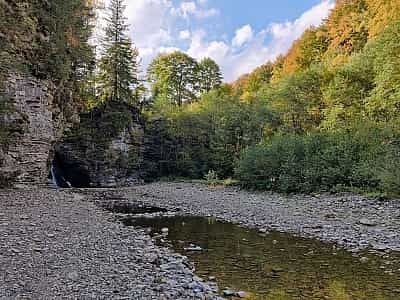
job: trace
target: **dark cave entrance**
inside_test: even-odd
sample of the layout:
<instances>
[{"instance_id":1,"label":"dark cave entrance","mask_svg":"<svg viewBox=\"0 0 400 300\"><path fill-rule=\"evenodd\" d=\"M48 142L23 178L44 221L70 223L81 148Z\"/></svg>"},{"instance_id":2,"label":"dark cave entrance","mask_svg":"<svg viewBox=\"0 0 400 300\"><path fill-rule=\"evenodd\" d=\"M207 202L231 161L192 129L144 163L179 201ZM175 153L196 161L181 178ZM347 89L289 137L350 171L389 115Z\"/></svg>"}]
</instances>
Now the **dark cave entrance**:
<instances>
[{"instance_id":1,"label":"dark cave entrance","mask_svg":"<svg viewBox=\"0 0 400 300\"><path fill-rule=\"evenodd\" d=\"M91 183L90 178L88 171L83 168L80 164L67 162L67 160L64 160L60 154L56 152L53 161L51 168L50 177L53 178L53 183L55 183L58 187L65 188L73 187L78 188L86 188L91 187Z\"/></svg>"}]
</instances>

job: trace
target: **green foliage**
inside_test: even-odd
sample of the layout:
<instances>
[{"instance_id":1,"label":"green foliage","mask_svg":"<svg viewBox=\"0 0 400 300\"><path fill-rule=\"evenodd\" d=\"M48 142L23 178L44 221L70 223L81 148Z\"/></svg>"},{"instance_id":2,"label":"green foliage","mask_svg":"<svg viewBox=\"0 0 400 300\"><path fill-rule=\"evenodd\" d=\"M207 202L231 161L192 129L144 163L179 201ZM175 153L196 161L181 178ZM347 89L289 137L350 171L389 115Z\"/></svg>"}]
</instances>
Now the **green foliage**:
<instances>
[{"instance_id":1,"label":"green foliage","mask_svg":"<svg viewBox=\"0 0 400 300\"><path fill-rule=\"evenodd\" d=\"M135 114L134 109L124 103L112 101L105 103L88 113L81 115L81 121L77 128L71 132L67 138L68 140L72 140L79 142L80 140L89 141L94 143L107 144L121 133L123 129L128 128L132 121L132 115Z\"/></svg>"},{"instance_id":2,"label":"green foliage","mask_svg":"<svg viewBox=\"0 0 400 300\"><path fill-rule=\"evenodd\" d=\"M209 58L204 58L198 65L197 75L196 75L198 83L198 87L197 88L198 92L202 94L210 91L215 88L219 87L222 83L222 75L219 66L213 60Z\"/></svg>"},{"instance_id":3,"label":"green foliage","mask_svg":"<svg viewBox=\"0 0 400 300\"><path fill-rule=\"evenodd\" d=\"M289 193L292 192L336 191L338 187L342 189L361 189L366 190L379 188L380 180L377 171L380 158L385 149L382 145L385 136L378 132L369 132L366 137L364 133L349 133L344 131L333 133L318 133L303 135L284 134L275 136L269 141L249 148L244 151L236 169L236 175L243 186L254 189L266 189Z\"/></svg>"},{"instance_id":4,"label":"green foliage","mask_svg":"<svg viewBox=\"0 0 400 300\"><path fill-rule=\"evenodd\" d=\"M261 96L271 103L271 105L281 116L284 125L287 129L299 132L303 132L318 127L321 121L321 108L323 107L322 98L322 92L321 88L323 80L323 76L321 72L322 66L317 65L312 68L289 75L277 83L266 87Z\"/></svg>"},{"instance_id":5,"label":"green foliage","mask_svg":"<svg viewBox=\"0 0 400 300\"><path fill-rule=\"evenodd\" d=\"M365 114L365 100L370 94L374 87L373 76L373 65L370 56L360 53L350 58L349 62L335 69L332 73L330 80L324 88L324 96L325 108L323 109L324 119L322 126L331 129L349 126L356 120L362 118Z\"/></svg>"},{"instance_id":6,"label":"green foliage","mask_svg":"<svg viewBox=\"0 0 400 300\"><path fill-rule=\"evenodd\" d=\"M189 103L197 100L201 95L221 86L222 80L222 75L219 67L211 58L206 58L198 63L196 60L184 53L177 51L170 54L161 54L153 60L148 69L147 74L151 85L152 101L156 107L162 107L171 103L180 106L185 103Z\"/></svg>"},{"instance_id":7,"label":"green foliage","mask_svg":"<svg viewBox=\"0 0 400 300\"><path fill-rule=\"evenodd\" d=\"M92 33L94 14L94 6L87 1L81 0L66 1L62 0L46 1L37 0L27 1L23 0L19 1L13 0L9 1L0 1L0 70L1 76L8 72L18 71L40 78L50 79L60 87L60 91L64 89L72 91L75 102L80 102L81 98L79 93L80 87L85 80L87 75L94 67L94 52L88 41ZM68 97L63 97L66 102Z\"/></svg>"},{"instance_id":8,"label":"green foliage","mask_svg":"<svg viewBox=\"0 0 400 300\"><path fill-rule=\"evenodd\" d=\"M397 144L390 145L386 153L383 157L383 162L379 170L378 175L381 182L381 189L391 195L400 196L400 145L397 140Z\"/></svg>"},{"instance_id":9,"label":"green foliage","mask_svg":"<svg viewBox=\"0 0 400 300\"><path fill-rule=\"evenodd\" d=\"M138 100L133 91L139 86L138 73L138 52L136 48L132 48L132 43L127 35L128 27L124 13L125 8L124 0L111 0L108 9L108 16L106 19L107 25L105 31L105 36L102 45L103 51L102 56L99 62L99 71L100 99L103 101L123 101L138 106Z\"/></svg>"},{"instance_id":10,"label":"green foliage","mask_svg":"<svg viewBox=\"0 0 400 300\"><path fill-rule=\"evenodd\" d=\"M218 184L219 180L218 174L213 170L209 170L207 174L204 177L204 178L209 186L216 186Z\"/></svg>"},{"instance_id":11,"label":"green foliage","mask_svg":"<svg viewBox=\"0 0 400 300\"><path fill-rule=\"evenodd\" d=\"M241 101L238 96L232 96L230 88L226 85L215 89L208 93L204 94L198 102L190 104L186 104L179 108L172 104L163 106L161 120L157 119L148 123L148 136L154 139L157 152L147 159L147 164L149 180L165 176L203 178L210 169L214 170L220 178L226 178L232 176L235 162L244 148L260 141L266 132L272 132L277 125L277 119L263 100L255 100L249 103Z\"/></svg>"},{"instance_id":12,"label":"green foliage","mask_svg":"<svg viewBox=\"0 0 400 300\"><path fill-rule=\"evenodd\" d=\"M180 106L185 102L190 102L196 98L196 74L198 67L197 62L189 56L181 52L175 52L170 54L162 54L155 58L148 68L148 75L151 85L152 97L154 100L159 99L166 99L169 103L173 103Z\"/></svg>"},{"instance_id":13,"label":"green foliage","mask_svg":"<svg viewBox=\"0 0 400 300\"><path fill-rule=\"evenodd\" d=\"M373 69L371 78L372 77L374 89L371 91L370 96L366 98L366 102L367 110L370 116L377 121L391 122L398 118L400 106L400 48L399 44L400 36L400 20L390 26L377 38L367 45L365 52L367 57L371 57L369 61Z\"/></svg>"},{"instance_id":14,"label":"green foliage","mask_svg":"<svg viewBox=\"0 0 400 300\"><path fill-rule=\"evenodd\" d=\"M259 67L249 74L244 75L234 82L232 86L235 91L235 93L240 95L241 100L248 102L254 99L262 88L262 87L270 82L273 75L273 63L267 63Z\"/></svg>"}]
</instances>

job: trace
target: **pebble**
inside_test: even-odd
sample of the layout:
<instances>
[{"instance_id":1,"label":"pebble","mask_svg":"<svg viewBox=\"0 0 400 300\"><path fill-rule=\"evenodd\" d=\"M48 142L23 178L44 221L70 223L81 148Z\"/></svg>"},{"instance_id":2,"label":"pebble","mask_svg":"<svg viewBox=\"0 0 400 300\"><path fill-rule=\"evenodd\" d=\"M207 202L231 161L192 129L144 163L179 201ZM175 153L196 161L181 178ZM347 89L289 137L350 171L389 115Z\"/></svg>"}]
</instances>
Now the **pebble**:
<instances>
[{"instance_id":1,"label":"pebble","mask_svg":"<svg viewBox=\"0 0 400 300\"><path fill-rule=\"evenodd\" d=\"M236 296L240 298L245 298L247 294L245 293L247 292L241 291L240 291L236 293Z\"/></svg>"},{"instance_id":2,"label":"pebble","mask_svg":"<svg viewBox=\"0 0 400 300\"><path fill-rule=\"evenodd\" d=\"M220 299L217 288L202 282L194 273L184 257L166 248L155 245L148 232L134 227L126 227L116 221L112 214L95 205L97 200L105 201L104 193L91 190L82 195L75 192L36 188L34 189L0 191L0 209L2 216L0 231L0 264L2 272L0 283L0 299L57 299L61 298L80 299L164 299L168 300L179 299L185 300L204 299L215 300ZM190 284L191 288L185 288Z\"/></svg>"},{"instance_id":3,"label":"pebble","mask_svg":"<svg viewBox=\"0 0 400 300\"><path fill-rule=\"evenodd\" d=\"M377 226L377 222L374 221L370 219L365 218L361 218L359 221L360 224L362 225L369 226L374 227L372 226Z\"/></svg>"},{"instance_id":4,"label":"pebble","mask_svg":"<svg viewBox=\"0 0 400 300\"><path fill-rule=\"evenodd\" d=\"M223 290L224 297L225 296L231 297L236 295L236 292L234 290L227 289Z\"/></svg>"},{"instance_id":5,"label":"pebble","mask_svg":"<svg viewBox=\"0 0 400 300\"><path fill-rule=\"evenodd\" d=\"M79 276L78 272L74 271L72 272L71 272L67 274L67 278L72 281L77 281L79 280Z\"/></svg>"},{"instance_id":6,"label":"pebble","mask_svg":"<svg viewBox=\"0 0 400 300\"><path fill-rule=\"evenodd\" d=\"M193 246L189 247L184 247L184 250L189 252L192 251L203 251L203 249L199 246Z\"/></svg>"}]
</instances>

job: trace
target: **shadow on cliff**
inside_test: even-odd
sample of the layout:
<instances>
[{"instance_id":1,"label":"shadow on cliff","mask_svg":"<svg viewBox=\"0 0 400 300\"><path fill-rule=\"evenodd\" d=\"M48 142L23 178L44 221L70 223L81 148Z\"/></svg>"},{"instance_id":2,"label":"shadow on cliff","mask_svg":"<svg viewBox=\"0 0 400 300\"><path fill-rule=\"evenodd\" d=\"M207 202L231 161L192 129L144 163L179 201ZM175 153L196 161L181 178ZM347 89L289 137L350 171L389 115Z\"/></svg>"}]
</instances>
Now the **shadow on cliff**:
<instances>
[{"instance_id":1,"label":"shadow on cliff","mask_svg":"<svg viewBox=\"0 0 400 300\"><path fill-rule=\"evenodd\" d=\"M144 132L144 122L138 110L127 103L110 101L87 113L79 115L81 122L72 129L55 148L55 155L53 165L53 174L58 186L65 187L71 186L79 188L92 187L113 187L130 186L141 182L140 169L141 169Z\"/></svg>"},{"instance_id":2,"label":"shadow on cliff","mask_svg":"<svg viewBox=\"0 0 400 300\"><path fill-rule=\"evenodd\" d=\"M60 157L58 153L56 153L51 167L51 171L49 175L53 181L53 183L58 187L65 188L69 188L73 187L78 188L85 188L91 186L90 177L88 171L83 168L82 165L70 163L63 161Z\"/></svg>"}]
</instances>

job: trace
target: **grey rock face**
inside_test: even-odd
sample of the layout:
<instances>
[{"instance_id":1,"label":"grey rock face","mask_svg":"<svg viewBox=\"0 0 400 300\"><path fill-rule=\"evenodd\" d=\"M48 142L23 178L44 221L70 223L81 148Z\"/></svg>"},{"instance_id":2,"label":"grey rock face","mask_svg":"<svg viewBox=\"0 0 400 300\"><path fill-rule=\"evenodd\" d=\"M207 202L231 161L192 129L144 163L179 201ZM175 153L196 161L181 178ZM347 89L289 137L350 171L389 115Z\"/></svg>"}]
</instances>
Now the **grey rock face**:
<instances>
[{"instance_id":1,"label":"grey rock face","mask_svg":"<svg viewBox=\"0 0 400 300\"><path fill-rule=\"evenodd\" d=\"M128 186L136 184L140 182L140 169L142 157L143 147L144 126L138 111L123 103L110 102L106 105L87 115L81 115L81 124L72 130L70 135L66 137L63 141L56 146L56 161L58 165L58 171L63 178L75 187L113 187Z\"/></svg>"},{"instance_id":2,"label":"grey rock face","mask_svg":"<svg viewBox=\"0 0 400 300\"><path fill-rule=\"evenodd\" d=\"M6 97L10 110L5 117L7 122L12 129L10 137L7 143L7 149L0 154L0 174L6 177L9 176L15 178L15 184L37 184L46 183L47 179L54 146L70 123L65 114L66 111L70 112L71 121L74 118L71 107L67 107L68 99L62 99L65 106L62 110L56 100L55 94L58 92L55 86L51 82L17 74L12 74L7 81L6 88Z\"/></svg>"}]
</instances>

